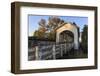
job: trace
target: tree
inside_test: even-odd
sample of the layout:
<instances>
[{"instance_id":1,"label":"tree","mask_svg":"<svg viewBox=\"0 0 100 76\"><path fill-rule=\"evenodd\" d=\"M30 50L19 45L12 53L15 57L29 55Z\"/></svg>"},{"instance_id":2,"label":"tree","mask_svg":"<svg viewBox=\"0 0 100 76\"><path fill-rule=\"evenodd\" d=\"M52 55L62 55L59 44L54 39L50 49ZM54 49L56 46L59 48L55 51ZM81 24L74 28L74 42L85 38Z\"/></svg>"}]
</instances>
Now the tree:
<instances>
[{"instance_id":1,"label":"tree","mask_svg":"<svg viewBox=\"0 0 100 76\"><path fill-rule=\"evenodd\" d=\"M55 16L50 16L48 20L48 22L47 26L50 31L52 31L57 27L59 26L57 25L64 23L64 20L61 20L59 17Z\"/></svg>"},{"instance_id":2,"label":"tree","mask_svg":"<svg viewBox=\"0 0 100 76\"><path fill-rule=\"evenodd\" d=\"M85 53L87 53L88 47L88 26L86 25L84 25L82 33L82 46Z\"/></svg>"},{"instance_id":3,"label":"tree","mask_svg":"<svg viewBox=\"0 0 100 76\"><path fill-rule=\"evenodd\" d=\"M41 19L38 24L42 27L45 27L46 26L46 22L45 19Z\"/></svg>"},{"instance_id":4,"label":"tree","mask_svg":"<svg viewBox=\"0 0 100 76\"><path fill-rule=\"evenodd\" d=\"M42 19L38 22L39 26L38 30L35 31L33 36L37 37L37 38L41 39L45 38L46 27L46 23L45 19Z\"/></svg>"},{"instance_id":5,"label":"tree","mask_svg":"<svg viewBox=\"0 0 100 76\"><path fill-rule=\"evenodd\" d=\"M45 33L42 31L36 30L38 31L35 31L33 36L39 39L44 39L45 37Z\"/></svg>"},{"instance_id":6,"label":"tree","mask_svg":"<svg viewBox=\"0 0 100 76\"><path fill-rule=\"evenodd\" d=\"M33 35L34 37L38 37L38 31L36 30Z\"/></svg>"},{"instance_id":7,"label":"tree","mask_svg":"<svg viewBox=\"0 0 100 76\"><path fill-rule=\"evenodd\" d=\"M46 20L44 19L42 19L38 22L39 26L38 30L35 31L33 36L36 36L38 38L43 38L41 39L46 38L47 38L51 40L54 40L55 38L55 28L59 26L57 25L64 23L64 20L62 20L56 16L50 16L48 19L48 23L46 25Z\"/></svg>"},{"instance_id":8,"label":"tree","mask_svg":"<svg viewBox=\"0 0 100 76\"><path fill-rule=\"evenodd\" d=\"M48 33L48 38L51 40L55 40L57 38L55 37L56 35L55 31L50 31L52 32Z\"/></svg>"}]
</instances>

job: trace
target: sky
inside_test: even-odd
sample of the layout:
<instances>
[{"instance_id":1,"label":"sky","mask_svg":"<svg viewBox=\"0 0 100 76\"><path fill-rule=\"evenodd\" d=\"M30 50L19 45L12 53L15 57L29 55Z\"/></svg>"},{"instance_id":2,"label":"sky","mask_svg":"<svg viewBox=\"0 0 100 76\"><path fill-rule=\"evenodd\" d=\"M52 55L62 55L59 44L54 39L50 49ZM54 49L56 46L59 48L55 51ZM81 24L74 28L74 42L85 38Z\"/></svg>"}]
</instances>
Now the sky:
<instances>
[{"instance_id":1,"label":"sky","mask_svg":"<svg viewBox=\"0 0 100 76\"><path fill-rule=\"evenodd\" d=\"M47 23L49 17L51 16L41 15L28 15L28 29L29 27L28 31L29 29L29 34L27 35L32 36L34 32L34 31L38 29L39 26L38 23L41 19L45 19ZM83 28L83 27L85 24L88 25L88 17L84 17L74 16L56 16L59 17L61 19L62 19L66 22L73 22L71 23L75 22L80 29L81 32Z\"/></svg>"}]
</instances>

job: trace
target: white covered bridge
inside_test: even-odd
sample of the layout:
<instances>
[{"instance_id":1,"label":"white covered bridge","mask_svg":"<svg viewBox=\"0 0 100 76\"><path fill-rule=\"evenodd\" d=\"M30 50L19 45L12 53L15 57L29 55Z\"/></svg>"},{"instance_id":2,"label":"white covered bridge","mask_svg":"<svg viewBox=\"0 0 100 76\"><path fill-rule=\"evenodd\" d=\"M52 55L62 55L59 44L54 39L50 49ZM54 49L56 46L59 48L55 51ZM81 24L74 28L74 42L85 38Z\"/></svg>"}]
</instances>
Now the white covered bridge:
<instances>
[{"instance_id":1,"label":"white covered bridge","mask_svg":"<svg viewBox=\"0 0 100 76\"><path fill-rule=\"evenodd\" d=\"M75 24L69 23L65 23L61 25L55 29L56 33L56 39L55 43L54 41L44 41L46 42L42 41L37 41L38 45L32 47L28 49L28 53L29 57L28 55L28 60L43 60L56 59L62 57L63 57L63 55L69 52L72 48L76 50L80 49L79 48L79 26L78 28ZM34 42L31 40L33 39L29 40L31 43L32 46Z\"/></svg>"}]
</instances>

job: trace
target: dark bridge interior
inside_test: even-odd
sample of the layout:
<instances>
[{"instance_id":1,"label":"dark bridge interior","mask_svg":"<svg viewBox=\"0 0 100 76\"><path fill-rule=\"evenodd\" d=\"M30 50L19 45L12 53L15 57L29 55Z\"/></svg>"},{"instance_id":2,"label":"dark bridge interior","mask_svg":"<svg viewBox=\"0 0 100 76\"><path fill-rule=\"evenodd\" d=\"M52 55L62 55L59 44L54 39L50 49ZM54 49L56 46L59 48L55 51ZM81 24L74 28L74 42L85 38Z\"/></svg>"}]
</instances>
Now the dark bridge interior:
<instances>
[{"instance_id":1,"label":"dark bridge interior","mask_svg":"<svg viewBox=\"0 0 100 76\"><path fill-rule=\"evenodd\" d=\"M60 33L60 40L58 41L63 42L74 42L74 35L71 31L65 30L67 31L62 31L64 32Z\"/></svg>"}]
</instances>

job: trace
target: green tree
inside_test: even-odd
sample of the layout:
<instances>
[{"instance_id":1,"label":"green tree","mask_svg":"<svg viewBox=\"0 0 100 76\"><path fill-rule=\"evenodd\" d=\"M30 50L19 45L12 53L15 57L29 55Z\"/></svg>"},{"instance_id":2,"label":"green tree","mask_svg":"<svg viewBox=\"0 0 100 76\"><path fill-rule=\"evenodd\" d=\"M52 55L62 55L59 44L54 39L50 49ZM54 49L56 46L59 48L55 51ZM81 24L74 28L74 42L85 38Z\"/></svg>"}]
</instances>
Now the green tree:
<instances>
[{"instance_id":1,"label":"green tree","mask_svg":"<svg viewBox=\"0 0 100 76\"><path fill-rule=\"evenodd\" d=\"M38 37L38 31L36 30L33 34L34 37Z\"/></svg>"},{"instance_id":2,"label":"green tree","mask_svg":"<svg viewBox=\"0 0 100 76\"><path fill-rule=\"evenodd\" d=\"M55 31L50 31L52 32L48 33L48 38L51 40L55 40L57 38L55 37L56 35Z\"/></svg>"},{"instance_id":3,"label":"green tree","mask_svg":"<svg viewBox=\"0 0 100 76\"><path fill-rule=\"evenodd\" d=\"M45 33L42 31L36 30L38 31L35 31L33 36L39 39L44 39L45 37Z\"/></svg>"},{"instance_id":4,"label":"green tree","mask_svg":"<svg viewBox=\"0 0 100 76\"><path fill-rule=\"evenodd\" d=\"M88 51L88 26L86 25L84 25L82 33L82 46L85 53L89 52Z\"/></svg>"}]
</instances>

